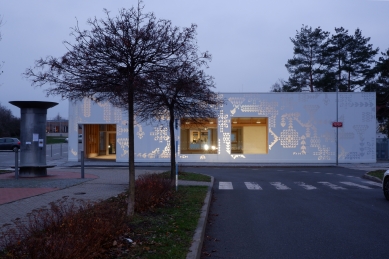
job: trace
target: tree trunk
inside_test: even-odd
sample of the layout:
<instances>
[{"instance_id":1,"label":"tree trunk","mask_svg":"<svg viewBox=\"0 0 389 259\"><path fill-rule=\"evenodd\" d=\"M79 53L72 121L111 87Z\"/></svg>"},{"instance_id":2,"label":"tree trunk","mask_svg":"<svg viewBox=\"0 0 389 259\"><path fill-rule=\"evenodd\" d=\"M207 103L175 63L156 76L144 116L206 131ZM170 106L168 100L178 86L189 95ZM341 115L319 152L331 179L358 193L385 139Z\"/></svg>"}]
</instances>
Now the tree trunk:
<instances>
[{"instance_id":1,"label":"tree trunk","mask_svg":"<svg viewBox=\"0 0 389 259\"><path fill-rule=\"evenodd\" d=\"M129 193L127 213L128 216L133 216L134 214L135 198L135 180L134 149L134 90L132 84L128 87L128 101L129 99L128 108L128 136L129 150L128 148L129 154Z\"/></svg>"},{"instance_id":2,"label":"tree trunk","mask_svg":"<svg viewBox=\"0 0 389 259\"><path fill-rule=\"evenodd\" d=\"M174 116L174 112L173 108L170 108L169 111L170 118L169 123L170 137L171 163L171 179L172 183L175 183L175 169L176 165L175 154L176 153L175 148L175 143L174 124L175 119Z\"/></svg>"}]
</instances>

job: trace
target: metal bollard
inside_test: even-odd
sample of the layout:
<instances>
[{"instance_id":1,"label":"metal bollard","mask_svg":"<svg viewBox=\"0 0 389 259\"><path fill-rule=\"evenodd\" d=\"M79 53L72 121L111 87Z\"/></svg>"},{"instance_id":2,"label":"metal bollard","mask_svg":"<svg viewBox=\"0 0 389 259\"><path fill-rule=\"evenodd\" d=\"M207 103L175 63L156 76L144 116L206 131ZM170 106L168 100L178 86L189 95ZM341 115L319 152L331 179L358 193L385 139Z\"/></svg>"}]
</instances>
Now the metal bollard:
<instances>
[{"instance_id":1,"label":"metal bollard","mask_svg":"<svg viewBox=\"0 0 389 259\"><path fill-rule=\"evenodd\" d=\"M52 156L52 146L54 145L50 145L51 149L51 158Z\"/></svg>"},{"instance_id":2,"label":"metal bollard","mask_svg":"<svg viewBox=\"0 0 389 259\"><path fill-rule=\"evenodd\" d=\"M81 151L81 177L83 180L84 176L84 151Z\"/></svg>"},{"instance_id":3,"label":"metal bollard","mask_svg":"<svg viewBox=\"0 0 389 259\"><path fill-rule=\"evenodd\" d=\"M19 179L19 175L18 160L18 149L16 149L15 154L15 178L18 179Z\"/></svg>"}]
</instances>

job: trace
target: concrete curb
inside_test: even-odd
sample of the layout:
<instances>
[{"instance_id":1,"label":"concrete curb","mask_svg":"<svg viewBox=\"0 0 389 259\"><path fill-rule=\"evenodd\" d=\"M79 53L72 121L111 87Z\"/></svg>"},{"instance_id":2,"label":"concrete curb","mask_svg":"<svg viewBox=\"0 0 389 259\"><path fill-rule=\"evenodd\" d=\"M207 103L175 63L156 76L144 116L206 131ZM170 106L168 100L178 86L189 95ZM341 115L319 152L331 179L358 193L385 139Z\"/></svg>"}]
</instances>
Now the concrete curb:
<instances>
[{"instance_id":1,"label":"concrete curb","mask_svg":"<svg viewBox=\"0 0 389 259\"><path fill-rule=\"evenodd\" d=\"M371 176L366 173L367 174L365 174L361 177L375 182L382 183L382 180L377 177Z\"/></svg>"},{"instance_id":2,"label":"concrete curb","mask_svg":"<svg viewBox=\"0 0 389 259\"><path fill-rule=\"evenodd\" d=\"M189 259L199 259L201 256L202 247L205 233L205 229L208 217L209 209L211 202L213 183L214 185L214 177L211 177L211 183L208 188L207 194L204 201L197 227L196 229L192 240L192 244L190 248L186 258Z\"/></svg>"}]
</instances>

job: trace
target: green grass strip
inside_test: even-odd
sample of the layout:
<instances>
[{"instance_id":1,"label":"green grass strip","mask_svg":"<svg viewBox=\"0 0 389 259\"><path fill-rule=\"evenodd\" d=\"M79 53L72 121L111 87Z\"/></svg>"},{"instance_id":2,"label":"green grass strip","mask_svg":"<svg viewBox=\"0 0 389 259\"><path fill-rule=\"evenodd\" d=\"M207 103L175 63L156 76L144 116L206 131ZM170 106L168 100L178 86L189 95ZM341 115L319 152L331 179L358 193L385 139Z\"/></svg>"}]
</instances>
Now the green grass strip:
<instances>
[{"instance_id":1,"label":"green grass strip","mask_svg":"<svg viewBox=\"0 0 389 259\"><path fill-rule=\"evenodd\" d=\"M129 256L136 258L148 258L152 259L175 258L185 258L189 250L195 230L197 226L204 200L206 195L207 187L199 186L184 186L179 188L175 202L173 206L158 209L153 213L137 215L133 218L130 226L134 240L140 239L137 244L132 245Z\"/></svg>"},{"instance_id":2,"label":"green grass strip","mask_svg":"<svg viewBox=\"0 0 389 259\"><path fill-rule=\"evenodd\" d=\"M371 176L376 177L382 180L383 178L383 176L386 171L387 170L377 170L373 171L366 173Z\"/></svg>"}]
</instances>

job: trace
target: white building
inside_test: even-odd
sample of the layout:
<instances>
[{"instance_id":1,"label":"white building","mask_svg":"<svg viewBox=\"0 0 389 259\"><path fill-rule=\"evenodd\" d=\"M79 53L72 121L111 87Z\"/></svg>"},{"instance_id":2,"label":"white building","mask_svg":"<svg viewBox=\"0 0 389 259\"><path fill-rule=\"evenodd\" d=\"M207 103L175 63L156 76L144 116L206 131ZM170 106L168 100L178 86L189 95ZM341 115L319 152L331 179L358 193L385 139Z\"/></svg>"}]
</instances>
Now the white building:
<instances>
[{"instance_id":1,"label":"white building","mask_svg":"<svg viewBox=\"0 0 389 259\"><path fill-rule=\"evenodd\" d=\"M375 93L338 93L338 106L336 100L336 93L221 93L226 102L219 110L217 118L208 118L201 127L195 125L189 120L181 117L176 135L178 142L178 162L211 162L234 163L336 163L336 152L340 163L369 163L376 162L376 136ZM69 161L78 161L80 149L77 140L79 126L82 125L84 140L82 146L86 158L110 157L119 162L128 162L128 145L127 112L114 107L107 102L97 104L87 98L80 102L69 102ZM168 120L156 121L149 125L135 123L135 162L170 162L170 149ZM338 121L342 123L342 127L335 128L332 123L337 121L337 105L338 107Z\"/></svg>"}]
</instances>

